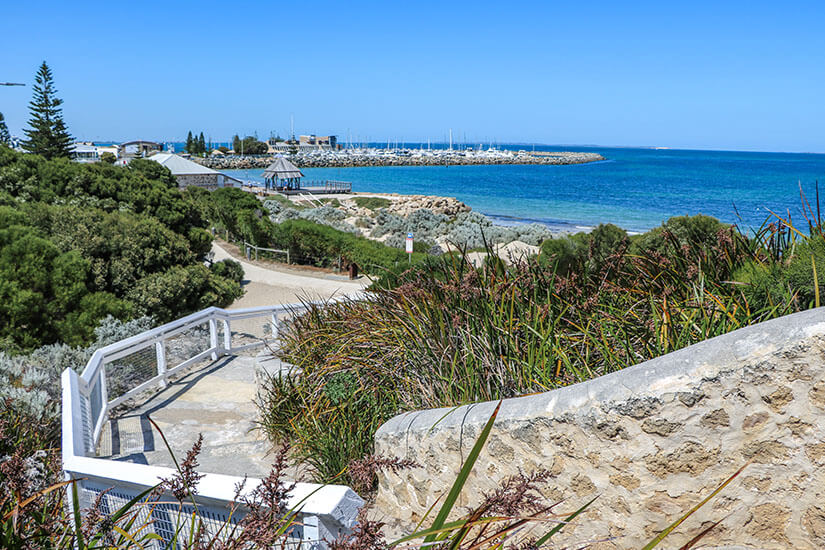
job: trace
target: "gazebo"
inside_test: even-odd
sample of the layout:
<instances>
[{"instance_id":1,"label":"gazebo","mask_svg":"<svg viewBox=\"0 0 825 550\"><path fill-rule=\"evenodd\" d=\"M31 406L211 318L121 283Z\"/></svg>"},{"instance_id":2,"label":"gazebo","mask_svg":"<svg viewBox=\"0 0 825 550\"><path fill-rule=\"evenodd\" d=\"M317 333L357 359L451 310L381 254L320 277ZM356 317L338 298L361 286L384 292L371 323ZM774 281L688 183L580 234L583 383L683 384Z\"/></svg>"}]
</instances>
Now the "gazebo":
<instances>
[{"instance_id":1,"label":"gazebo","mask_svg":"<svg viewBox=\"0 0 825 550\"><path fill-rule=\"evenodd\" d=\"M266 168L263 175L265 179L265 185L267 189L272 188L278 190L296 190L300 189L300 182L303 175L301 171L293 164L283 157L278 156L273 163Z\"/></svg>"}]
</instances>

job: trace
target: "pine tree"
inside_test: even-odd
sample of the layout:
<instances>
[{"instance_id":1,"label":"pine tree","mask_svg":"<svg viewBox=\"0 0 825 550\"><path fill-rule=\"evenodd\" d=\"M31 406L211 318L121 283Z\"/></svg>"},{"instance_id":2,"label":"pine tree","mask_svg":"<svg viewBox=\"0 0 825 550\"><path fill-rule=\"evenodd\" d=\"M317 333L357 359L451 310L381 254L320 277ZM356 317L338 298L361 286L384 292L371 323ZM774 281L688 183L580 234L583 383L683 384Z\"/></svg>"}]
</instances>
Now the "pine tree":
<instances>
[{"instance_id":1,"label":"pine tree","mask_svg":"<svg viewBox=\"0 0 825 550\"><path fill-rule=\"evenodd\" d=\"M192 154L195 152L193 151L194 145L193 146L194 142L192 131L191 133L191 129L188 133L186 141L186 146L185 148L188 153Z\"/></svg>"},{"instance_id":2,"label":"pine tree","mask_svg":"<svg viewBox=\"0 0 825 550\"><path fill-rule=\"evenodd\" d=\"M233 137L233 150L237 155L240 151L240 139L239 137L236 133Z\"/></svg>"},{"instance_id":3,"label":"pine tree","mask_svg":"<svg viewBox=\"0 0 825 550\"><path fill-rule=\"evenodd\" d=\"M206 146L203 132L201 132L198 138L198 154L204 154L206 151Z\"/></svg>"},{"instance_id":4,"label":"pine tree","mask_svg":"<svg viewBox=\"0 0 825 550\"><path fill-rule=\"evenodd\" d=\"M11 137L10 135L2 113L0 113L0 145L4 145L10 147L11 145Z\"/></svg>"},{"instance_id":5,"label":"pine tree","mask_svg":"<svg viewBox=\"0 0 825 550\"><path fill-rule=\"evenodd\" d=\"M36 75L32 99L29 104L31 116L29 123L30 128L23 131L28 139L22 143L24 149L30 152L41 155L49 159L60 157L69 157L71 153L72 138L68 131L62 116L62 100L56 97L57 90L54 86L51 70L44 60Z\"/></svg>"}]
</instances>

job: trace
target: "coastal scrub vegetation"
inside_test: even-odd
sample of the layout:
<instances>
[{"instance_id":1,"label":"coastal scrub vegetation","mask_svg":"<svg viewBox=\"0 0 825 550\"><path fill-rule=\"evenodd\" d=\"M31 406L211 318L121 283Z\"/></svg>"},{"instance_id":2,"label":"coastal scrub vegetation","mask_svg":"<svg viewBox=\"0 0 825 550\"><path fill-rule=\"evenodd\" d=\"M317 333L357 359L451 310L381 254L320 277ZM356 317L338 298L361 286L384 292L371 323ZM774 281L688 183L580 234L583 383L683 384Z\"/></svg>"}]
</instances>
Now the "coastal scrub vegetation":
<instances>
[{"instance_id":1,"label":"coastal scrub vegetation","mask_svg":"<svg viewBox=\"0 0 825 550\"><path fill-rule=\"evenodd\" d=\"M40 346L60 342L75 346L91 343L99 323L109 315L124 321L145 315L152 316L156 322L164 322L211 305L225 306L243 293L237 281L203 265L213 240L199 207L180 190L168 170L154 162L136 158L127 168L102 164L81 165L64 159L47 160L37 155L24 155L0 146L0 342L7 353L26 353Z\"/></svg>"},{"instance_id":2,"label":"coastal scrub vegetation","mask_svg":"<svg viewBox=\"0 0 825 550\"><path fill-rule=\"evenodd\" d=\"M291 440L296 458L313 466L319 480L329 479L371 452L375 428L402 411L458 405L545 391L597 377L736 329L817 305L825 267L825 239L816 220L803 235L781 220L749 235L707 216L674 217L652 231L632 237L613 225L601 225L589 234L579 234L545 241L538 257L525 257L508 266L490 250L488 259L476 268L460 253L425 258L415 265L386 271L363 300L309 306L307 313L295 316L281 333L281 358L302 370L302 377L271 378L259 401L264 429L273 441Z\"/></svg>"},{"instance_id":3,"label":"coastal scrub vegetation","mask_svg":"<svg viewBox=\"0 0 825 550\"><path fill-rule=\"evenodd\" d=\"M343 231L327 223L318 223L342 214L330 205L314 208L290 208L281 201L268 200L262 204L254 195L235 188L224 188L211 192L190 187L186 192L199 207L213 226L232 240L244 242L263 247L289 251L292 262L328 268L355 263L365 272L376 274L410 261L404 251L347 231ZM418 261L424 256L423 244L419 244L411 260Z\"/></svg>"}]
</instances>

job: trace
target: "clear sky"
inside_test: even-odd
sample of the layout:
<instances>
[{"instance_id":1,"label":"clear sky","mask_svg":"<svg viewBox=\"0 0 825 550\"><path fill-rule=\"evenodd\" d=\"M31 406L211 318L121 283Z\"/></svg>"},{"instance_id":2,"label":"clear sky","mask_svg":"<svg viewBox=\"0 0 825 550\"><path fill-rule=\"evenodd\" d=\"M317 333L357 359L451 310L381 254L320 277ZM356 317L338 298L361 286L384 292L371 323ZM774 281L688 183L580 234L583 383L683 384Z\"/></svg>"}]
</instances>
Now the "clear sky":
<instances>
[{"instance_id":1,"label":"clear sky","mask_svg":"<svg viewBox=\"0 0 825 550\"><path fill-rule=\"evenodd\" d=\"M76 138L99 140L137 139L182 140L189 128L223 142L234 133L287 134L294 114L295 133L338 134L339 139L416 141L445 140L450 127L456 140L565 144L646 145L697 148L825 152L825 2L702 1L680 2L495 1L333 2L47 2L9 0L0 12L0 81L31 82L42 59L52 67L69 128ZM26 125L29 88L0 87L0 106L14 135Z\"/></svg>"}]
</instances>

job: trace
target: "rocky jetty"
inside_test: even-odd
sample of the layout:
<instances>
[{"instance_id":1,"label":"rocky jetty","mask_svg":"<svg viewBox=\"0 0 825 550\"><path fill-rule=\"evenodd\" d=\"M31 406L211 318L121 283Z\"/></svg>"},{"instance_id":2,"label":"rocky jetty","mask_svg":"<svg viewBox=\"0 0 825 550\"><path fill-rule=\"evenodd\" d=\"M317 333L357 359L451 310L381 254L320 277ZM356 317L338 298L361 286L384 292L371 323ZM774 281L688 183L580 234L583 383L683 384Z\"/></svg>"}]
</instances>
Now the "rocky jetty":
<instances>
[{"instance_id":1,"label":"rocky jetty","mask_svg":"<svg viewBox=\"0 0 825 550\"><path fill-rule=\"evenodd\" d=\"M512 164L555 165L582 164L606 159L597 153L573 152L547 152L535 153L522 151L490 150L395 150L373 149L348 149L339 151L306 151L285 155L288 160L302 168L327 167L409 166L480 165ZM216 170L265 168L273 161L274 155L244 156L228 155L223 157L193 158L194 161Z\"/></svg>"}]
</instances>

